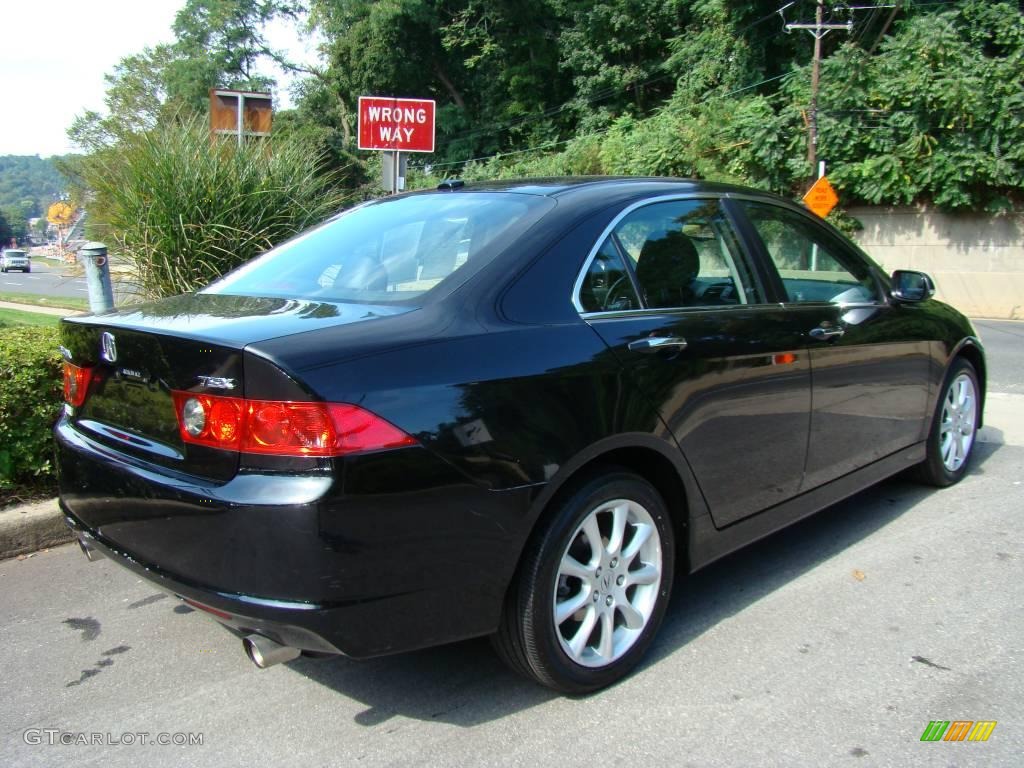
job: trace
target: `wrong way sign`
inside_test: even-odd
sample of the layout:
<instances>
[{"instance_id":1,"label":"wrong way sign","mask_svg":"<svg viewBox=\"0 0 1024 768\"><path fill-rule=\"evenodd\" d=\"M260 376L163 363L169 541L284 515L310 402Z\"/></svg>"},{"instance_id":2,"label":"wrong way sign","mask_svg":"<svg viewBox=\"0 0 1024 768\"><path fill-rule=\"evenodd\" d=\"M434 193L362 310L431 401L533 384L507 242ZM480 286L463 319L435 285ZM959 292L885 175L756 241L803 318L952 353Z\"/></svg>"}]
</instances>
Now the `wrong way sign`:
<instances>
[{"instance_id":1,"label":"wrong way sign","mask_svg":"<svg viewBox=\"0 0 1024 768\"><path fill-rule=\"evenodd\" d=\"M424 99L406 99L382 97L359 97L358 148L362 150L379 150L405 152L433 152L435 140L435 101Z\"/></svg>"}]
</instances>

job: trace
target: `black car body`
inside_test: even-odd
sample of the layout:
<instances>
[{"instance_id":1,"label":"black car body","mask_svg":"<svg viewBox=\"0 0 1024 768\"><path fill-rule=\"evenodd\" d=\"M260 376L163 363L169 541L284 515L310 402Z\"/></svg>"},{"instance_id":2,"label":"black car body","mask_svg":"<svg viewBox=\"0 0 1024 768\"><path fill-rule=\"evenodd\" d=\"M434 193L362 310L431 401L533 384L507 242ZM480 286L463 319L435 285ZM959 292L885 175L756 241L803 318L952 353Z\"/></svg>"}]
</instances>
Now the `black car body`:
<instances>
[{"instance_id":1,"label":"black car body","mask_svg":"<svg viewBox=\"0 0 1024 768\"><path fill-rule=\"evenodd\" d=\"M689 572L890 475L916 465L940 486L963 476L981 413L985 374L983 350L968 320L932 297L929 280L916 272L889 277L835 230L793 203L749 189L663 179L589 179L492 184L405 195L364 206L348 216L388 230L367 255L324 268L312 289L295 264L323 258L333 228L353 227L344 215L201 292L99 315L67 318L62 326L68 406L55 429L62 509L88 549L103 552L243 634L270 639L270 646L364 658L499 632L498 650L518 668L562 690L589 690L611 681L636 663L664 611L673 571ZM591 541L570 512L614 477L619 485L604 494L666 512L630 518L630 536L657 523L660 580L643 606L644 622L615 612L606 627L617 637L632 620L638 629L601 664L600 629L582 656L544 661L521 651L531 594L635 600L600 584L544 575L549 552ZM264 451L252 424L263 418L271 431L308 417L337 420L341 450ZM970 407L942 407L954 379L974 388ZM403 224L403 210L447 211L417 226ZM540 629L557 657L559 626ZM484 222L458 212L498 206ZM198 413L195 440L186 431L189 408ZM337 289L338 273L360 275Z\"/></svg>"}]
</instances>

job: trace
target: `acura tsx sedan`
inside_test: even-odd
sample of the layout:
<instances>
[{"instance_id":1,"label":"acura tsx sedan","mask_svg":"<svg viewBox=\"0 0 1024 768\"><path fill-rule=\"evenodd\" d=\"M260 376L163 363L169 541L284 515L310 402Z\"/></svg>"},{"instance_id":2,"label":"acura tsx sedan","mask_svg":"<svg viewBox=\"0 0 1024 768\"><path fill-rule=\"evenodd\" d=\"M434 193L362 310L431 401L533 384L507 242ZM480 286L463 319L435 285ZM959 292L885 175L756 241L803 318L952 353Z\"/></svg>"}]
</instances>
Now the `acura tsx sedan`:
<instances>
[{"instance_id":1,"label":"acura tsx sedan","mask_svg":"<svg viewBox=\"0 0 1024 768\"><path fill-rule=\"evenodd\" d=\"M90 559L104 554L231 628L262 668L304 654L373 657L489 634L498 653L517 671L564 693L590 692L622 678L639 662L663 619L673 580L904 469L936 487L956 483L967 472L983 406L986 371L983 349L968 319L934 298L929 276L905 270L888 275L833 228L792 202L750 189L671 179L561 179L472 186L454 182L357 206L269 251L196 293L62 322L65 409L55 429L62 509Z\"/></svg>"}]
</instances>

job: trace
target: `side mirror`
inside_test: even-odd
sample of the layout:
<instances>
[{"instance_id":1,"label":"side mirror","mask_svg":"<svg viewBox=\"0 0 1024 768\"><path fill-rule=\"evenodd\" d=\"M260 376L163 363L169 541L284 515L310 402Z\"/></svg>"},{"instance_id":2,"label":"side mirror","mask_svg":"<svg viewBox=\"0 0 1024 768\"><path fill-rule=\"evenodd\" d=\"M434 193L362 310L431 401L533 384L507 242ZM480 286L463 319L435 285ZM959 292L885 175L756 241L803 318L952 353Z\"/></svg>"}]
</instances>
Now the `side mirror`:
<instances>
[{"instance_id":1,"label":"side mirror","mask_svg":"<svg viewBox=\"0 0 1024 768\"><path fill-rule=\"evenodd\" d=\"M900 301L907 302L917 302L922 301L933 296L935 292L935 285L931 278L925 273L911 270L895 270L891 277L891 292L893 297Z\"/></svg>"}]
</instances>

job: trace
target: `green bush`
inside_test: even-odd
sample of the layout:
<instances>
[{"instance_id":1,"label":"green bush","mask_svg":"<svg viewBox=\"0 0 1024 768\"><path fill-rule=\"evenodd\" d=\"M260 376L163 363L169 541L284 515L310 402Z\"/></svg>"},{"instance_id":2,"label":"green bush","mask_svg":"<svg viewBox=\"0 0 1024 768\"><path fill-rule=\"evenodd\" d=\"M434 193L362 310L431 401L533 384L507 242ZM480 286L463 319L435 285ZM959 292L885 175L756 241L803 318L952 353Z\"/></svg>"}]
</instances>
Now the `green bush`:
<instances>
[{"instance_id":1,"label":"green bush","mask_svg":"<svg viewBox=\"0 0 1024 768\"><path fill-rule=\"evenodd\" d=\"M0 331L0 453L0 501L11 492L21 490L32 492L55 490L55 481L51 430L62 408L62 364L58 349L59 339L57 327L9 327Z\"/></svg>"},{"instance_id":2,"label":"green bush","mask_svg":"<svg viewBox=\"0 0 1024 768\"><path fill-rule=\"evenodd\" d=\"M265 250L338 211L344 202L330 174L322 174L322 154L311 148L298 136L284 136L237 146L232 138L212 141L202 120L194 119L182 124L161 125L147 132L125 136L118 144L77 160L72 171L92 196L89 205L90 232L134 266L143 297L154 298L194 291Z\"/></svg>"}]
</instances>

